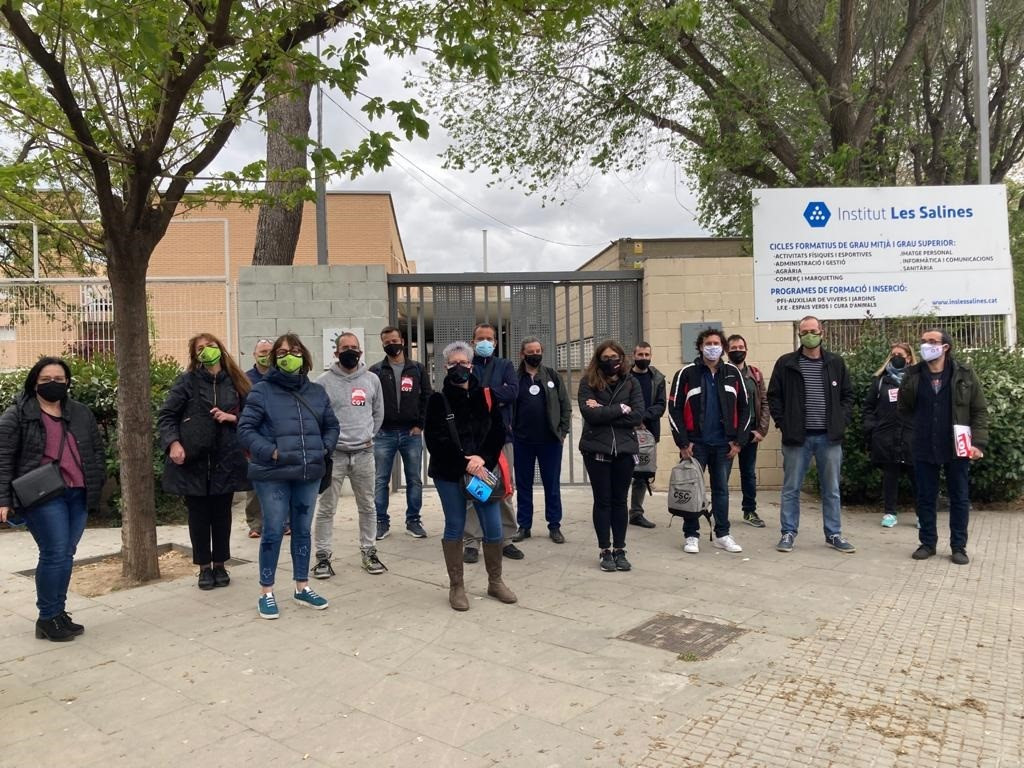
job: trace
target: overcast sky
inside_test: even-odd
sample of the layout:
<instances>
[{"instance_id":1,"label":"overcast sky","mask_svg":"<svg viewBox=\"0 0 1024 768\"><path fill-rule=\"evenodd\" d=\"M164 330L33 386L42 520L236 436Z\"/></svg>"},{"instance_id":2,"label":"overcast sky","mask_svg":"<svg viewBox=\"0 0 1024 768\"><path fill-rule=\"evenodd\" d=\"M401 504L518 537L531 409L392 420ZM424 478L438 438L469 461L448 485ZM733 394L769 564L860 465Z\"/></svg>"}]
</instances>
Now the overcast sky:
<instances>
[{"instance_id":1,"label":"overcast sky","mask_svg":"<svg viewBox=\"0 0 1024 768\"><path fill-rule=\"evenodd\" d=\"M539 197L531 197L508 187L487 185L492 179L488 174L444 170L439 156L449 140L431 115L431 139L400 143L391 168L353 180L332 178L327 187L333 190L387 190L392 194L407 258L416 261L418 272L479 271L482 267L482 229L487 229L489 271L573 270L617 238L693 236L703 234L690 212L697 208L691 193L672 164L654 158L645 172L626 177L596 175L588 186L563 205L543 206ZM338 92L323 92L324 143L337 153L354 145L366 134L337 104L365 123L366 116L358 110L362 101L346 102ZM371 75L361 88L362 92L389 98L408 98L401 85L404 75L416 66L415 62L374 58L369 69ZM210 170L237 169L265 151L265 138L258 128L249 125L238 132ZM386 123L373 123L374 130L386 129ZM536 238L513 230L506 224L523 230ZM473 209L460 196L486 213Z\"/></svg>"}]
</instances>

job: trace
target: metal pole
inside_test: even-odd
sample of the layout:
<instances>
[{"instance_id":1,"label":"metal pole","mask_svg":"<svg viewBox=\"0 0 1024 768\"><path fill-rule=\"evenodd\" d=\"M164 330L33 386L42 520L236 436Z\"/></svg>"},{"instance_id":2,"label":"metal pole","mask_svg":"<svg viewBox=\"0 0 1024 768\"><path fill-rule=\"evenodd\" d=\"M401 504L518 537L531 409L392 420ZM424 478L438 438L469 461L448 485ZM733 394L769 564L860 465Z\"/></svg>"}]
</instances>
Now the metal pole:
<instances>
[{"instance_id":1,"label":"metal pole","mask_svg":"<svg viewBox=\"0 0 1024 768\"><path fill-rule=\"evenodd\" d=\"M487 242L487 229L482 229L482 245L483 267L483 272L488 272L488 265Z\"/></svg>"},{"instance_id":2,"label":"metal pole","mask_svg":"<svg viewBox=\"0 0 1024 768\"><path fill-rule=\"evenodd\" d=\"M317 164L315 181L316 195L317 200L316 207L317 265L328 265L326 208L326 181L323 171L323 161L321 157L321 162ZM321 85L318 81L317 88L316 110L317 118L317 146L322 152L323 146L323 121L322 110L323 94ZM319 61L320 58L320 37L316 41L316 54Z\"/></svg>"},{"instance_id":3,"label":"metal pole","mask_svg":"<svg viewBox=\"0 0 1024 768\"><path fill-rule=\"evenodd\" d=\"M990 148L988 98L988 75L986 13L985 0L973 0L973 19L974 23L973 36L975 59L975 102L977 118L976 122L979 136L979 167L978 184L991 184L990 173Z\"/></svg>"},{"instance_id":4,"label":"metal pole","mask_svg":"<svg viewBox=\"0 0 1024 768\"><path fill-rule=\"evenodd\" d=\"M37 222L33 221L32 224L32 237L33 259L33 279L38 280L40 275L39 235Z\"/></svg>"}]
</instances>

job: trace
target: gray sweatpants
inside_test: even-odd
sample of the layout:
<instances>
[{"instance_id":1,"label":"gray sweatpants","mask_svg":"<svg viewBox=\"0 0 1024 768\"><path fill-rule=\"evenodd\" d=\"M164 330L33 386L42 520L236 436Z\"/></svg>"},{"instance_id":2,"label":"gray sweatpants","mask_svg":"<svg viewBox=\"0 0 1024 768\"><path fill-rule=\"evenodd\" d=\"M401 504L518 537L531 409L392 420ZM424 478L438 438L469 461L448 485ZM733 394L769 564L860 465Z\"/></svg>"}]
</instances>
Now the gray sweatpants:
<instances>
[{"instance_id":1,"label":"gray sweatpants","mask_svg":"<svg viewBox=\"0 0 1024 768\"><path fill-rule=\"evenodd\" d=\"M333 526L338 501L345 478L349 479L358 512L360 549L364 551L375 546L376 532L376 514L374 500L375 476L375 461L372 446L358 451L346 451L336 450L333 455L334 464L331 484L319 497L314 520L314 542L317 558L323 557L330 558L333 553L332 546Z\"/></svg>"},{"instance_id":2,"label":"gray sweatpants","mask_svg":"<svg viewBox=\"0 0 1024 768\"><path fill-rule=\"evenodd\" d=\"M500 504L503 541L508 542L514 536L518 529L516 514L512 494L501 500ZM483 536L482 529L474 506L472 501L467 500L467 514L464 535L464 546L479 546ZM509 468L509 481L514 489L515 485L513 470L513 446L512 442L507 442L502 450Z\"/></svg>"}]
</instances>

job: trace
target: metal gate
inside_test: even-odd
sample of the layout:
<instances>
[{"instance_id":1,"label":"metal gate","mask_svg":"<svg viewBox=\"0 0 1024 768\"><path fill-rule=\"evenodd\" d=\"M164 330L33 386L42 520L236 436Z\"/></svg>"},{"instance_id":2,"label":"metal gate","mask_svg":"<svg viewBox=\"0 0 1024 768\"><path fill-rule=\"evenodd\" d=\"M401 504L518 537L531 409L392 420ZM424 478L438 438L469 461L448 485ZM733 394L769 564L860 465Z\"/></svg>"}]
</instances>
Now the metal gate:
<instances>
[{"instance_id":1,"label":"metal gate","mask_svg":"<svg viewBox=\"0 0 1024 768\"><path fill-rule=\"evenodd\" d=\"M488 322L497 329L497 355L519 363L521 339L534 335L543 341L545 363L559 371L574 401L572 422L563 457L562 484L584 484L586 475L576 445L581 423L575 400L577 386L596 345L607 338L617 339L629 354L642 335L642 273L631 271L607 272L473 273L389 275L390 323L402 329L409 345L410 357L429 367L435 388L444 380L443 365L440 355L446 345L455 340L471 341L475 325Z\"/></svg>"}]
</instances>

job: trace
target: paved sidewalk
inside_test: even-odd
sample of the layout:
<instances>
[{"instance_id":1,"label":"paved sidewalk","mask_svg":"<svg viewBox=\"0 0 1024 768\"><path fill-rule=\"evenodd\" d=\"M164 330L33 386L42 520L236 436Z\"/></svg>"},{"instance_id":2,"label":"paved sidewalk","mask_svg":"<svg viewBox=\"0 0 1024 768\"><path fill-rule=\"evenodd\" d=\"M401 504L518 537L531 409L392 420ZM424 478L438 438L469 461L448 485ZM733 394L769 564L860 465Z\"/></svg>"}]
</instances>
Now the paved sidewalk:
<instances>
[{"instance_id":1,"label":"paved sidewalk","mask_svg":"<svg viewBox=\"0 0 1024 768\"><path fill-rule=\"evenodd\" d=\"M521 562L505 561L506 580L521 599L511 607L487 598L484 565L466 566L472 609L463 615L449 610L440 546L441 514L428 489L424 519L431 538L415 541L397 527L379 549L389 572L375 577L360 570L351 496L343 497L336 525L337 577L313 585L332 602L327 612L312 612L283 599L280 621L258 619L256 564L235 566L230 588L200 593L192 577L92 599L72 596L69 609L88 631L70 644L35 640L33 581L12 573L35 566L35 548L27 533L0 533L0 766L36 766L61 761L79 766L283 766L575 768L579 766L1021 766L1024 741L1024 577L1018 564L1023 519L1017 513L973 513L969 567L953 566L946 551L922 564L908 559L917 539L913 524L882 530L877 515L847 514L845 531L859 551L847 556L824 546L813 501L805 504L804 528L791 555L776 553L778 508L768 502L762 511L770 527L761 531L734 521L733 533L745 549L737 556L712 548L705 533L699 556L684 555L678 523L667 531L663 493L647 503L659 528L629 530L630 574L598 571L587 489L566 490L566 545L554 545L539 524ZM689 617L746 630L707 661L615 638L659 614ZM87 530L80 557L117 551L120 531ZM246 539L244 521L236 518L234 555L254 561L258 542ZM188 544L185 528L160 528L160 540ZM290 575L287 552L281 575Z\"/></svg>"}]
</instances>

